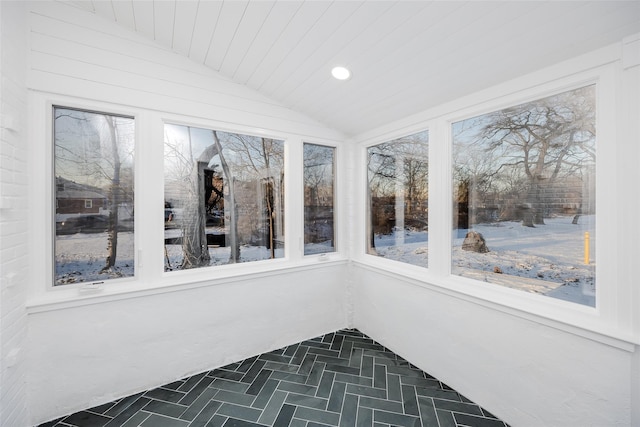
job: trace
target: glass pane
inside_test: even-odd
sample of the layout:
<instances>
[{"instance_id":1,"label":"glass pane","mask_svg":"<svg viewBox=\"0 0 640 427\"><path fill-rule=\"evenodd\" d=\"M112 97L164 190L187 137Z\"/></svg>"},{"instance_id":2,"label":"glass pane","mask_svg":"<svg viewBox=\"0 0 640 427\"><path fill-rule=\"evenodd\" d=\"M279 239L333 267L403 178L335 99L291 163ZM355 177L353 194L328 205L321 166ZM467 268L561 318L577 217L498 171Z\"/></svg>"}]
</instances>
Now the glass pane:
<instances>
[{"instance_id":1,"label":"glass pane","mask_svg":"<svg viewBox=\"0 0 640 427\"><path fill-rule=\"evenodd\" d=\"M165 206L164 210L165 226L165 271L196 268L217 265L281 258L284 254L284 142L279 140L191 127L167 124L165 128Z\"/></svg>"},{"instance_id":2,"label":"glass pane","mask_svg":"<svg viewBox=\"0 0 640 427\"><path fill-rule=\"evenodd\" d=\"M304 173L304 255L332 252L335 251L334 238L334 158L335 148L305 143L303 151Z\"/></svg>"},{"instance_id":3,"label":"glass pane","mask_svg":"<svg viewBox=\"0 0 640 427\"><path fill-rule=\"evenodd\" d=\"M111 278L132 277L134 273L134 151L135 126L133 118L93 112L54 107L54 160L56 211L55 254L55 285L106 280Z\"/></svg>"},{"instance_id":4,"label":"glass pane","mask_svg":"<svg viewBox=\"0 0 640 427\"><path fill-rule=\"evenodd\" d=\"M595 86L590 86L461 121L453 124L453 168L454 236L452 268L454 274L595 307L595 149L596 145Z\"/></svg>"},{"instance_id":5,"label":"glass pane","mask_svg":"<svg viewBox=\"0 0 640 427\"><path fill-rule=\"evenodd\" d=\"M367 248L369 254L424 267L428 266L428 131L423 131L418 133L374 146L368 148L368 179L369 211Z\"/></svg>"}]
</instances>

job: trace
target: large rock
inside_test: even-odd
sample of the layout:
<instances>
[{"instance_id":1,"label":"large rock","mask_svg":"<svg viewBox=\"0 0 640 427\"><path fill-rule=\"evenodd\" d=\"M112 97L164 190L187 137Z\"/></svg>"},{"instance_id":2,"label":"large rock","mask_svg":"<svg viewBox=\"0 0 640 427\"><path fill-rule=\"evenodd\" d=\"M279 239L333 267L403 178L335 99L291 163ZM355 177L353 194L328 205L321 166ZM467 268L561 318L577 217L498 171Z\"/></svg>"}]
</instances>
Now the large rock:
<instances>
[{"instance_id":1,"label":"large rock","mask_svg":"<svg viewBox=\"0 0 640 427\"><path fill-rule=\"evenodd\" d=\"M471 251L479 253L485 253L489 252L489 248L487 247L486 242L484 238L481 233L474 231L469 231L466 235L462 245L462 250Z\"/></svg>"}]
</instances>

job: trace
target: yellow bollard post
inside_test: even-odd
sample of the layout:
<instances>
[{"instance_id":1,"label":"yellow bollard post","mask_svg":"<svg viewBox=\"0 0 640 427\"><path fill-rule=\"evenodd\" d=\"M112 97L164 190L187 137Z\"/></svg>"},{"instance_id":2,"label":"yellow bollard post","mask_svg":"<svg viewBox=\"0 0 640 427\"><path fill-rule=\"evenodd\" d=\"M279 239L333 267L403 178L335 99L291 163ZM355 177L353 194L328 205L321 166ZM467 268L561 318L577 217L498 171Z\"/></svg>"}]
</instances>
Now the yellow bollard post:
<instances>
[{"instance_id":1,"label":"yellow bollard post","mask_svg":"<svg viewBox=\"0 0 640 427\"><path fill-rule=\"evenodd\" d=\"M588 266L589 262L590 256L589 258L590 250L590 237L589 232L585 232L584 237L584 264Z\"/></svg>"}]
</instances>

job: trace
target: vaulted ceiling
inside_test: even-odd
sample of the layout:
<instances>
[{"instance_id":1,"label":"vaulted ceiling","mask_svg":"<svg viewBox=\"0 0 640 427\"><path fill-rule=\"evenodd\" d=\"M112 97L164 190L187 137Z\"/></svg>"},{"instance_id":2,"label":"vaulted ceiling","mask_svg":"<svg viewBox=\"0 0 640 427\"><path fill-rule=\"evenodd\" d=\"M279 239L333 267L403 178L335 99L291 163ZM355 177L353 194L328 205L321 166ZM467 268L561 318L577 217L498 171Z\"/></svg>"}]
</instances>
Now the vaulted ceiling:
<instances>
[{"instance_id":1,"label":"vaulted ceiling","mask_svg":"<svg viewBox=\"0 0 640 427\"><path fill-rule=\"evenodd\" d=\"M203 64L238 83L252 88L347 135L355 135L467 94L615 42L640 31L640 1L265 1L167 0L107 0L79 1L61 0L112 21L198 63ZM349 81L336 81L329 72L336 65L346 65L354 74Z\"/></svg>"}]
</instances>

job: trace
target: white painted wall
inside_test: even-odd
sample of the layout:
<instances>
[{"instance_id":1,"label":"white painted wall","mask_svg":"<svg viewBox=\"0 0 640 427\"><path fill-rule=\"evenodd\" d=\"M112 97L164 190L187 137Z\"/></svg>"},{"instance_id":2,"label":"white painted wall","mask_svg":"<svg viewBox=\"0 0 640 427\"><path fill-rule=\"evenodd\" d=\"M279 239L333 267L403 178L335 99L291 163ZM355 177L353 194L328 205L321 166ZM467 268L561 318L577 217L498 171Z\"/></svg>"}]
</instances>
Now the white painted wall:
<instances>
[{"instance_id":1,"label":"white painted wall","mask_svg":"<svg viewBox=\"0 0 640 427\"><path fill-rule=\"evenodd\" d=\"M492 412L514 426L565 426L631 426L630 412L632 379L630 371L632 352L585 338L530 320L426 287L421 283L401 278L355 264L354 296L355 327Z\"/></svg>"},{"instance_id":2,"label":"white painted wall","mask_svg":"<svg viewBox=\"0 0 640 427\"><path fill-rule=\"evenodd\" d=\"M625 143L619 159L620 168L616 171L621 175L620 182L628 182L624 188L634 187L630 192L629 203L624 209L619 209L619 218L616 220L623 224L635 224L627 229L629 234L623 237L628 252L621 266L621 274L625 281L632 283L635 292L629 303L633 314L633 323L636 331L640 331L640 289L638 289L637 264L639 257L636 242L640 241L640 229L637 225L638 217L640 210L640 198L637 186L640 181L640 173L638 166L640 158L640 34L624 39L622 44L623 66L624 70L620 84L623 89L620 102L623 107L623 111L619 116L619 124L622 134L622 139ZM640 348L636 347L633 357L630 375L631 383L631 417L633 426L640 425Z\"/></svg>"},{"instance_id":3,"label":"white painted wall","mask_svg":"<svg viewBox=\"0 0 640 427\"><path fill-rule=\"evenodd\" d=\"M24 284L27 280L29 261L27 250L27 201L28 187L26 137L27 124L25 119L27 110L26 89L24 76L26 67L26 30L24 8L18 3L0 2L0 426L27 426L26 384L25 379L27 367L24 358L26 352L27 318L25 308L27 293Z\"/></svg>"},{"instance_id":4,"label":"white painted wall","mask_svg":"<svg viewBox=\"0 0 640 427\"><path fill-rule=\"evenodd\" d=\"M29 402L32 422L37 423L170 382L188 375L201 372L331 331L346 327L344 289L339 279L345 275L346 264L308 268L217 284L208 284L199 288L31 314L29 321L31 347L28 356L29 370Z\"/></svg>"}]
</instances>

